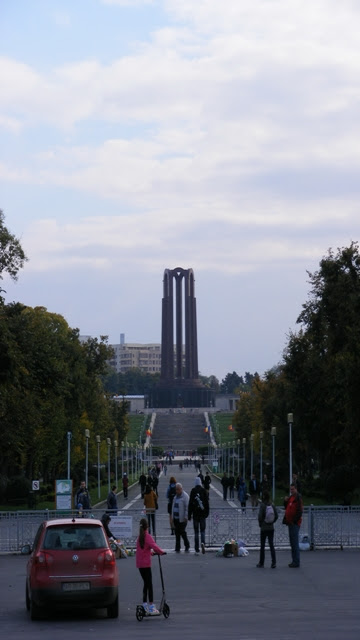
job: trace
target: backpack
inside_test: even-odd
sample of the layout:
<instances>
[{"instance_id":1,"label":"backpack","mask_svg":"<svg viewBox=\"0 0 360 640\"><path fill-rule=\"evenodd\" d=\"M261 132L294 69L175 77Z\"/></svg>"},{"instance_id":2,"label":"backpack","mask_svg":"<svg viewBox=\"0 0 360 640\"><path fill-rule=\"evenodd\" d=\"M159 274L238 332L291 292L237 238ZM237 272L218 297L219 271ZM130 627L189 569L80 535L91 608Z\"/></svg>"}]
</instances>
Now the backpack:
<instances>
[{"instance_id":1,"label":"backpack","mask_svg":"<svg viewBox=\"0 0 360 640\"><path fill-rule=\"evenodd\" d=\"M267 505L266 508L264 521L268 524L273 524L275 520L275 514L274 509L272 505Z\"/></svg>"},{"instance_id":2,"label":"backpack","mask_svg":"<svg viewBox=\"0 0 360 640\"><path fill-rule=\"evenodd\" d=\"M172 504L173 500L176 494L176 490L175 486L170 486L170 489L168 499L169 504L173 505Z\"/></svg>"},{"instance_id":3,"label":"backpack","mask_svg":"<svg viewBox=\"0 0 360 640\"><path fill-rule=\"evenodd\" d=\"M194 498L196 503L196 509L200 512L204 511L205 509L204 505L202 501L199 493L197 493Z\"/></svg>"}]
</instances>

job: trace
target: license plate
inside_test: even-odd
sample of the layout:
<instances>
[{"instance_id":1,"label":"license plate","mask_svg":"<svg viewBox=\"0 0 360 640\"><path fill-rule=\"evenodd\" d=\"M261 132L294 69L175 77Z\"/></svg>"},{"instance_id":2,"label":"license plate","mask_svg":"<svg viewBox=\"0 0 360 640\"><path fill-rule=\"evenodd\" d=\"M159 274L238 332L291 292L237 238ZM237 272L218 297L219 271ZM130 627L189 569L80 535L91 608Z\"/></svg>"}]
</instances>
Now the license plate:
<instances>
[{"instance_id":1,"label":"license plate","mask_svg":"<svg viewBox=\"0 0 360 640\"><path fill-rule=\"evenodd\" d=\"M74 582L70 583L63 583L62 586L62 590L67 592L72 591L89 591L90 589L90 583L88 582Z\"/></svg>"}]
</instances>

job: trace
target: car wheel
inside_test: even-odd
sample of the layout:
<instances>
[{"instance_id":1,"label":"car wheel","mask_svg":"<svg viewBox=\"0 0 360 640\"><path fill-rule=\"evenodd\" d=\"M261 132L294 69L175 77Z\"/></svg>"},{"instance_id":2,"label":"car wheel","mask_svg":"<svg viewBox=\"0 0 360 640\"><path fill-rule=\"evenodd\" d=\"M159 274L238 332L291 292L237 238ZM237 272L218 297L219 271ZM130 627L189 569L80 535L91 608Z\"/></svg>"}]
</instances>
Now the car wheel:
<instances>
[{"instance_id":1,"label":"car wheel","mask_svg":"<svg viewBox=\"0 0 360 640\"><path fill-rule=\"evenodd\" d=\"M108 618L117 618L119 614L118 607L118 597L117 595L116 599L113 604L107 607L107 612Z\"/></svg>"},{"instance_id":2,"label":"car wheel","mask_svg":"<svg viewBox=\"0 0 360 640\"><path fill-rule=\"evenodd\" d=\"M28 588L28 584L26 582L26 592L25 596L26 608L28 612L30 609L30 600Z\"/></svg>"},{"instance_id":3,"label":"car wheel","mask_svg":"<svg viewBox=\"0 0 360 640\"><path fill-rule=\"evenodd\" d=\"M33 599L31 599L30 602L30 617L32 621L40 620L42 619L44 614L43 609L43 608L34 603Z\"/></svg>"}]
</instances>

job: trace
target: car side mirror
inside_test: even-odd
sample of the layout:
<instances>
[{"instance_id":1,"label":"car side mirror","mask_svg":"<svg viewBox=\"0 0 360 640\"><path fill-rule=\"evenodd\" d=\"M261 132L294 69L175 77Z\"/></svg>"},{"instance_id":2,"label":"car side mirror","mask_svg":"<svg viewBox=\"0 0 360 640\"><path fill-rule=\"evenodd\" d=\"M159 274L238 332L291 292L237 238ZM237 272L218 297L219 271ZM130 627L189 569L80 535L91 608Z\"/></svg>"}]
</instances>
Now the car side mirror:
<instances>
[{"instance_id":1,"label":"car side mirror","mask_svg":"<svg viewBox=\"0 0 360 640\"><path fill-rule=\"evenodd\" d=\"M30 555L32 551L31 545L29 544L25 544L21 549L21 555Z\"/></svg>"}]
</instances>

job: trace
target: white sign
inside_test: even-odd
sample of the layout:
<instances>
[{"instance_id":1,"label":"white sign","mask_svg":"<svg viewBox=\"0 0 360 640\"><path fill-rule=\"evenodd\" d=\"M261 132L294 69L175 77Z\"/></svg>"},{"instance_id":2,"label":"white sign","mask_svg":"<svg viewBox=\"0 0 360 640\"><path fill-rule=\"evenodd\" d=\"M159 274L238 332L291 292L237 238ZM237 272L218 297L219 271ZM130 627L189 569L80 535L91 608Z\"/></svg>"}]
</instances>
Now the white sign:
<instances>
[{"instance_id":1,"label":"white sign","mask_svg":"<svg viewBox=\"0 0 360 640\"><path fill-rule=\"evenodd\" d=\"M109 527L115 538L120 539L132 537L132 520L133 520L132 516L111 516L111 522L109 523Z\"/></svg>"},{"instance_id":2,"label":"white sign","mask_svg":"<svg viewBox=\"0 0 360 640\"><path fill-rule=\"evenodd\" d=\"M40 481L36 480L33 480L32 483L32 490L35 491L40 489Z\"/></svg>"}]
</instances>

